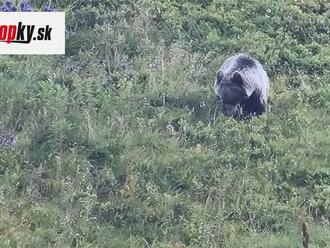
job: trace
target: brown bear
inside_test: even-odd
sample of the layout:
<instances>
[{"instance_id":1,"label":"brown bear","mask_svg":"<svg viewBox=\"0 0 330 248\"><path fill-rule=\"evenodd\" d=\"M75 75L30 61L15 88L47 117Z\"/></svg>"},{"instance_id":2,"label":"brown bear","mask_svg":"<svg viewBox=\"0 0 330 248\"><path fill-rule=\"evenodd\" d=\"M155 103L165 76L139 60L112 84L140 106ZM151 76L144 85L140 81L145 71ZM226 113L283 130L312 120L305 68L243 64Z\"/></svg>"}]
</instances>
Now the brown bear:
<instances>
[{"instance_id":1,"label":"brown bear","mask_svg":"<svg viewBox=\"0 0 330 248\"><path fill-rule=\"evenodd\" d=\"M269 81L267 74L260 62L250 56L243 54L238 54L227 59L220 68L216 76L214 84L214 90L224 114L235 117L247 117L260 115L268 110L267 99L268 99Z\"/></svg>"}]
</instances>

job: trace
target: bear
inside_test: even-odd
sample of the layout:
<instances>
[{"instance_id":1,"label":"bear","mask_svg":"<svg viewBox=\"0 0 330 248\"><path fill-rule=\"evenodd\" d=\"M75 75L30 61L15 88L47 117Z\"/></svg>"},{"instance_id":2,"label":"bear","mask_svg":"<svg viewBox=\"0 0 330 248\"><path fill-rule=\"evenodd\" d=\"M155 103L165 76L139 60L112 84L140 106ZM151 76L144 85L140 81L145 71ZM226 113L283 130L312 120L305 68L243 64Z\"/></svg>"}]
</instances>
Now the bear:
<instances>
[{"instance_id":1,"label":"bear","mask_svg":"<svg viewBox=\"0 0 330 248\"><path fill-rule=\"evenodd\" d=\"M214 92L220 104L222 112L226 115L238 118L244 117L243 118L261 115L270 109L267 104L269 87L269 80L268 75L259 61L246 54L238 54L228 58L220 68L216 74L214 85Z\"/></svg>"}]
</instances>

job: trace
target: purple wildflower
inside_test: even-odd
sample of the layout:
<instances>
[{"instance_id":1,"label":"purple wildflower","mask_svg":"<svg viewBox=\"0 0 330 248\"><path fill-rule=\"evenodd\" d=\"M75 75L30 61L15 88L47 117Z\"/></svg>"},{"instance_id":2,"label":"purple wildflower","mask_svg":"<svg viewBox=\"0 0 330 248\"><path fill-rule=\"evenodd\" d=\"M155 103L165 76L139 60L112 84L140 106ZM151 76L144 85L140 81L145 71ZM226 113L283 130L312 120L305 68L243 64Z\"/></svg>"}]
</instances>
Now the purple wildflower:
<instances>
[{"instance_id":1,"label":"purple wildflower","mask_svg":"<svg viewBox=\"0 0 330 248\"><path fill-rule=\"evenodd\" d=\"M6 136L0 135L0 146L4 148L14 148L16 141L16 137L14 136Z\"/></svg>"},{"instance_id":2,"label":"purple wildflower","mask_svg":"<svg viewBox=\"0 0 330 248\"><path fill-rule=\"evenodd\" d=\"M10 0L6 0L2 6L0 8L0 12L15 12L17 10L15 6L12 5L12 1Z\"/></svg>"},{"instance_id":3,"label":"purple wildflower","mask_svg":"<svg viewBox=\"0 0 330 248\"><path fill-rule=\"evenodd\" d=\"M21 12L31 12L33 9L31 5L28 0L21 0L20 7Z\"/></svg>"},{"instance_id":4,"label":"purple wildflower","mask_svg":"<svg viewBox=\"0 0 330 248\"><path fill-rule=\"evenodd\" d=\"M47 3L48 4L44 4L42 8L42 11L47 12L53 12L57 10L54 8L54 7Z\"/></svg>"}]
</instances>

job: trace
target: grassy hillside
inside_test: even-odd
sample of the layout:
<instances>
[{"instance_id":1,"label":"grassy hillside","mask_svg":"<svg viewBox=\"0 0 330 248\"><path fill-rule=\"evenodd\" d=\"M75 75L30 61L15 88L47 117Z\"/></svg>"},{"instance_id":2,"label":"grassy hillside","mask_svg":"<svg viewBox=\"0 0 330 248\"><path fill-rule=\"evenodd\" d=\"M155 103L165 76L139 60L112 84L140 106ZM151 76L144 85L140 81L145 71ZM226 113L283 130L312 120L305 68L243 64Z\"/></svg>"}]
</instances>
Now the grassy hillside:
<instances>
[{"instance_id":1,"label":"grassy hillside","mask_svg":"<svg viewBox=\"0 0 330 248\"><path fill-rule=\"evenodd\" d=\"M0 247L101 247L122 248L126 247L181 248L188 247L265 248L302 247L302 223L307 223L311 248L330 247L330 6L327 0L294 1L290 0L198 0L84 0L80 1L54 0L52 5L67 12L67 39L66 56L0 56L0 135L15 135L17 139L15 149L0 148ZM271 113L246 121L236 121L218 113L211 86L216 71L226 57L240 52L249 53L263 63L271 79ZM35 0L32 4L39 9L45 1Z\"/></svg>"}]
</instances>

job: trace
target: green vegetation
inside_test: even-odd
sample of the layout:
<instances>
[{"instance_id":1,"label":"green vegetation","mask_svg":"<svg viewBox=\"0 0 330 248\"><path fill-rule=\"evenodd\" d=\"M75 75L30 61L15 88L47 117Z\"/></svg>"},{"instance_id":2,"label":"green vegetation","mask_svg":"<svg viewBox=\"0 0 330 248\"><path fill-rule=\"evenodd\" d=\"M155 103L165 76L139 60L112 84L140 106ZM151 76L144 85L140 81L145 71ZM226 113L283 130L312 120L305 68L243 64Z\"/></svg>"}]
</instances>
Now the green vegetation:
<instances>
[{"instance_id":1,"label":"green vegetation","mask_svg":"<svg viewBox=\"0 0 330 248\"><path fill-rule=\"evenodd\" d=\"M113 248L136 247L174 248L195 247L246 247L263 248L302 247L302 223L307 222L311 248L330 248L330 4L325 0L294 1L290 0L199 0L85 0L79 1L57 0L52 2L55 8L67 11L67 45L66 56L0 56L0 119L1 134L17 134L17 144L14 150L0 149L0 247L109 247ZM246 121L236 121L218 113L212 89L213 80L216 71L226 57L239 52L250 53L264 64L271 79L271 113ZM31 3L39 9L45 1L36 0Z\"/></svg>"}]
</instances>

